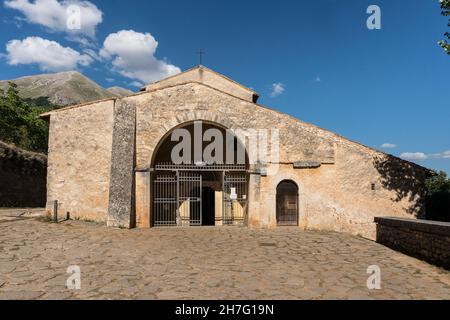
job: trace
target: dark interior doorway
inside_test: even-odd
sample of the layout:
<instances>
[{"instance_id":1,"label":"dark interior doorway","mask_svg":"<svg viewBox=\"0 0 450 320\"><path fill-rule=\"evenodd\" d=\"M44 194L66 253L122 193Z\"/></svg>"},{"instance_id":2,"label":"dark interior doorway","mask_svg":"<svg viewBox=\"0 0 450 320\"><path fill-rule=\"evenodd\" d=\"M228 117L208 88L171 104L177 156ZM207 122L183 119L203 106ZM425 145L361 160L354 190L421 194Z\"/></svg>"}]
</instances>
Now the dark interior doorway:
<instances>
[{"instance_id":1,"label":"dark interior doorway","mask_svg":"<svg viewBox=\"0 0 450 320\"><path fill-rule=\"evenodd\" d=\"M205 226L215 226L215 192L212 188L208 187L204 187L203 189L202 187L202 225Z\"/></svg>"},{"instance_id":2,"label":"dark interior doorway","mask_svg":"<svg viewBox=\"0 0 450 320\"><path fill-rule=\"evenodd\" d=\"M298 198L298 188L296 184L292 181L287 180L280 183L277 188L276 201L276 208L277 226L298 226L299 222L298 209L299 209Z\"/></svg>"}]
</instances>

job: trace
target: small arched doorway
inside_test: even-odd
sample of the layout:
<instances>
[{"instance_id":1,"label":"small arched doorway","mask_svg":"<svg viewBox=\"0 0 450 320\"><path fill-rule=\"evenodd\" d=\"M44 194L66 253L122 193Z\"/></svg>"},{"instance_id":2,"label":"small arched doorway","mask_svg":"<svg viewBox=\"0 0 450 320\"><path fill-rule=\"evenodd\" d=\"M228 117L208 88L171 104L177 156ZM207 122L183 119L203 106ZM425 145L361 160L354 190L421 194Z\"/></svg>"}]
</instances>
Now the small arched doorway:
<instances>
[{"instance_id":1,"label":"small arched doorway","mask_svg":"<svg viewBox=\"0 0 450 320\"><path fill-rule=\"evenodd\" d=\"M277 226L299 226L299 198L298 187L295 182L289 180L285 180L280 183L277 187L276 194L276 210Z\"/></svg>"}]
</instances>

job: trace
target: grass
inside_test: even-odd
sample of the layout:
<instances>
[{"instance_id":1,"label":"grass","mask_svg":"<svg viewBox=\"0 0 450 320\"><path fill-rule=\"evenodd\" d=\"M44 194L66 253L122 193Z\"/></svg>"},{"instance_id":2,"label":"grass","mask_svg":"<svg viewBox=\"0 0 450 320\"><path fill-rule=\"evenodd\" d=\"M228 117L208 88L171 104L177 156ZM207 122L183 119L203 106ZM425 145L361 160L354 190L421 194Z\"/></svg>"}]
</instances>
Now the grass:
<instances>
[{"instance_id":1,"label":"grass","mask_svg":"<svg viewBox=\"0 0 450 320\"><path fill-rule=\"evenodd\" d=\"M96 221L89 219L85 218L75 217L74 220L77 221L88 223L96 223Z\"/></svg>"},{"instance_id":2,"label":"grass","mask_svg":"<svg viewBox=\"0 0 450 320\"><path fill-rule=\"evenodd\" d=\"M52 212L47 212L46 214L37 218L38 221L46 223L53 223L54 219L52 214L50 213ZM94 220L85 218L76 217L73 219L68 219L71 220L87 223L97 223ZM69 220L61 220L63 221L58 221L60 222L64 222Z\"/></svg>"},{"instance_id":3,"label":"grass","mask_svg":"<svg viewBox=\"0 0 450 320\"><path fill-rule=\"evenodd\" d=\"M38 221L48 223L53 222L53 218L50 212L47 212L46 214L37 218Z\"/></svg>"}]
</instances>

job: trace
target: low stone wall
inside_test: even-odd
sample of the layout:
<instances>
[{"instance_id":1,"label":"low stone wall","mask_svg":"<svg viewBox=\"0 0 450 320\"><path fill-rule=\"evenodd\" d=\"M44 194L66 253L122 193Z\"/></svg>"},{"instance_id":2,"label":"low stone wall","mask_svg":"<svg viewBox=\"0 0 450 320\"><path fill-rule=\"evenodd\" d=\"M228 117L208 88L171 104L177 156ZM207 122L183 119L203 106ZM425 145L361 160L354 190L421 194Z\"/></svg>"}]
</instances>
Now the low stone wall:
<instances>
[{"instance_id":1,"label":"low stone wall","mask_svg":"<svg viewBox=\"0 0 450 320\"><path fill-rule=\"evenodd\" d=\"M377 242L398 251L447 269L450 270L450 223L442 222L396 218L374 218L377 225Z\"/></svg>"},{"instance_id":2,"label":"low stone wall","mask_svg":"<svg viewBox=\"0 0 450 320\"><path fill-rule=\"evenodd\" d=\"M45 207L46 197L47 157L44 155L25 151L0 141L0 207L22 207L20 208L30 207L34 208L41 207Z\"/></svg>"}]
</instances>

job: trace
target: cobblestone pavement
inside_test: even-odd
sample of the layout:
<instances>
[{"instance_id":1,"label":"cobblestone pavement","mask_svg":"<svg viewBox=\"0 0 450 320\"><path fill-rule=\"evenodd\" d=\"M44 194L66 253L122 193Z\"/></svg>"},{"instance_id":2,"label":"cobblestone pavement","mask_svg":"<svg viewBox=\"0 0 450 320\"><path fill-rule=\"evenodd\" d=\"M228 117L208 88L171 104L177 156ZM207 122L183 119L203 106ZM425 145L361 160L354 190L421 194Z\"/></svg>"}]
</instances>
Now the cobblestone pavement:
<instances>
[{"instance_id":1,"label":"cobblestone pavement","mask_svg":"<svg viewBox=\"0 0 450 320\"><path fill-rule=\"evenodd\" d=\"M210 228L124 230L107 228L96 224L72 221L56 225L39 221L23 215L0 212L0 299L283 299L450 299L450 273L420 261L395 252L373 242L349 235L329 232L305 232L290 228L281 228L274 230L254 230L232 227ZM367 290L367 269L371 264L381 267L382 290ZM71 264L81 267L81 290L68 290L65 286L68 276L67 269Z\"/></svg>"}]
</instances>

